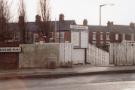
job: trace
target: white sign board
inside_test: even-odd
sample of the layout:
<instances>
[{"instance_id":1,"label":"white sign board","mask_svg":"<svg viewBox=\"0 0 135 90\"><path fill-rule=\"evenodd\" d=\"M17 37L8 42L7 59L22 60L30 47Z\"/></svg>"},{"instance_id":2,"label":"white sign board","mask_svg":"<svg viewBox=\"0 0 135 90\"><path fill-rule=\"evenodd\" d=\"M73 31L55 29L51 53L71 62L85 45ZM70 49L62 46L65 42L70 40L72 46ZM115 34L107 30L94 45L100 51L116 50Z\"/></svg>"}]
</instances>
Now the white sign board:
<instances>
[{"instance_id":1,"label":"white sign board","mask_svg":"<svg viewBox=\"0 0 135 90\"><path fill-rule=\"evenodd\" d=\"M88 36L88 32L86 31L81 31L81 48L88 48L88 39L89 41Z\"/></svg>"},{"instance_id":2,"label":"white sign board","mask_svg":"<svg viewBox=\"0 0 135 90\"><path fill-rule=\"evenodd\" d=\"M0 47L0 52L21 52L21 48L19 47Z\"/></svg>"},{"instance_id":3,"label":"white sign board","mask_svg":"<svg viewBox=\"0 0 135 90\"><path fill-rule=\"evenodd\" d=\"M80 47L79 46L79 40L80 42L79 37L79 32L72 32L71 35L72 39L71 37L71 42L73 45L74 46Z\"/></svg>"},{"instance_id":4,"label":"white sign board","mask_svg":"<svg viewBox=\"0 0 135 90\"><path fill-rule=\"evenodd\" d=\"M74 47L83 48L88 48L88 26L72 25L70 26L71 30L71 43L72 43Z\"/></svg>"}]
</instances>

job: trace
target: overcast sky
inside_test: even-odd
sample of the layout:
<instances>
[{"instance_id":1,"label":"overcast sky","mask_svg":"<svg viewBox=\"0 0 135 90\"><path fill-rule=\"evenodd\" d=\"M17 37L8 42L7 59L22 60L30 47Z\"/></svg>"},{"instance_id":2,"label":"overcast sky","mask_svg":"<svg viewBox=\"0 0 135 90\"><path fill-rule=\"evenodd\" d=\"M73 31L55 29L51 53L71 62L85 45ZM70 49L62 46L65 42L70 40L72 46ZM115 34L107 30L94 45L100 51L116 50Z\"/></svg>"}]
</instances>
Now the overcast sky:
<instances>
[{"instance_id":1,"label":"overcast sky","mask_svg":"<svg viewBox=\"0 0 135 90\"><path fill-rule=\"evenodd\" d=\"M51 12L52 20L55 20L55 17L58 21L58 17L60 13L63 13L65 15L65 19L68 20L72 20L70 19L77 20L75 21L79 24L82 24L83 19L87 19L89 24L94 25L98 25L99 23L99 5L104 3L107 4L112 3L115 5L113 6L109 6L109 5L102 7L102 24L105 25L108 20L114 22L114 24L129 24L131 22L135 22L135 0L50 0ZM25 0L26 4L28 17L28 21L33 21L35 20L35 16L38 12L37 10L38 4L37 6L38 0ZM17 0L13 0L13 2L14 12L12 13L16 12L17 10L16 8Z\"/></svg>"}]
</instances>

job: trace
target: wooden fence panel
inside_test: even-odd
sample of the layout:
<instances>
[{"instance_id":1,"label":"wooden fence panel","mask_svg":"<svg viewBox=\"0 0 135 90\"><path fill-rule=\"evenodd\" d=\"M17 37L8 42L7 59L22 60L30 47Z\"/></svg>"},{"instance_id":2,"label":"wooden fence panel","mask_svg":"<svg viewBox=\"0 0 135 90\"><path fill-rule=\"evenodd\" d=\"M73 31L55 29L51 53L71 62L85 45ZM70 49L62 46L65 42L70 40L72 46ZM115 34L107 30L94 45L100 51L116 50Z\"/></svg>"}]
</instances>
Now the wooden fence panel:
<instances>
[{"instance_id":1,"label":"wooden fence panel","mask_svg":"<svg viewBox=\"0 0 135 90\"><path fill-rule=\"evenodd\" d=\"M60 43L60 61L59 61L61 65L64 65L70 62L72 62L72 45L69 43Z\"/></svg>"},{"instance_id":2,"label":"wooden fence panel","mask_svg":"<svg viewBox=\"0 0 135 90\"><path fill-rule=\"evenodd\" d=\"M133 50L133 63L135 66L135 45L134 43Z\"/></svg>"},{"instance_id":3,"label":"wooden fence panel","mask_svg":"<svg viewBox=\"0 0 135 90\"><path fill-rule=\"evenodd\" d=\"M59 61L61 65L68 65L66 64L72 62L74 64L84 64L85 58L85 50L83 49L75 49L73 48L71 43L60 43L60 61Z\"/></svg>"},{"instance_id":4,"label":"wooden fence panel","mask_svg":"<svg viewBox=\"0 0 135 90\"><path fill-rule=\"evenodd\" d=\"M73 62L71 61L72 57L72 47L70 43L66 43L68 44L65 44L65 62Z\"/></svg>"},{"instance_id":5,"label":"wooden fence panel","mask_svg":"<svg viewBox=\"0 0 135 90\"><path fill-rule=\"evenodd\" d=\"M113 63L116 65L134 65L135 63L135 44L133 43L123 43L119 44L113 43L115 44L111 44L110 47L110 56L111 60L110 58L111 61L109 62L115 61Z\"/></svg>"},{"instance_id":6,"label":"wooden fence panel","mask_svg":"<svg viewBox=\"0 0 135 90\"><path fill-rule=\"evenodd\" d=\"M65 61L64 57L65 55L64 48L64 44L62 42L60 45L60 52L59 56L60 54L59 61L62 65Z\"/></svg>"},{"instance_id":7,"label":"wooden fence panel","mask_svg":"<svg viewBox=\"0 0 135 90\"><path fill-rule=\"evenodd\" d=\"M84 49L72 49L72 60L73 64L84 64L85 58L85 53Z\"/></svg>"},{"instance_id":8,"label":"wooden fence panel","mask_svg":"<svg viewBox=\"0 0 135 90\"><path fill-rule=\"evenodd\" d=\"M87 62L91 64L91 65L100 66L106 66L110 65L109 62L109 53L98 48L92 45L89 45L89 47L87 53Z\"/></svg>"}]
</instances>

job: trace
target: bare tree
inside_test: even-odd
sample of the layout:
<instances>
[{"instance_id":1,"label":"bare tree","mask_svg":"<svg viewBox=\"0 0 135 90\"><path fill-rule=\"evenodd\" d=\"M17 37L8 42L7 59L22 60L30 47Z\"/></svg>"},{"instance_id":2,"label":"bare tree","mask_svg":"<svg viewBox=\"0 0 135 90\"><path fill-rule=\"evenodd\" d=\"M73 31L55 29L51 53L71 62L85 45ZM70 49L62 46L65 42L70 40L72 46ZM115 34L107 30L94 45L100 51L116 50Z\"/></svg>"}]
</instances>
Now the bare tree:
<instances>
[{"instance_id":1,"label":"bare tree","mask_svg":"<svg viewBox=\"0 0 135 90\"><path fill-rule=\"evenodd\" d=\"M23 0L19 0L19 10L18 8L19 16L19 22L18 22L20 30L22 31L20 31L21 33L21 41L20 39L21 43L26 43L26 36L27 38L26 33L26 12L25 5Z\"/></svg>"},{"instance_id":2,"label":"bare tree","mask_svg":"<svg viewBox=\"0 0 135 90\"><path fill-rule=\"evenodd\" d=\"M49 42L49 38L50 36L49 35L51 34L49 34L52 29L53 29L51 24L50 13L49 3L48 0L40 0L40 10L42 22L41 28L41 32L43 36L46 36L46 42Z\"/></svg>"},{"instance_id":3,"label":"bare tree","mask_svg":"<svg viewBox=\"0 0 135 90\"><path fill-rule=\"evenodd\" d=\"M11 38L10 35L10 34L9 30L8 25L10 18L11 20L10 13L8 5L8 1L6 0L0 0L0 40L1 42L5 42L7 40Z\"/></svg>"}]
</instances>

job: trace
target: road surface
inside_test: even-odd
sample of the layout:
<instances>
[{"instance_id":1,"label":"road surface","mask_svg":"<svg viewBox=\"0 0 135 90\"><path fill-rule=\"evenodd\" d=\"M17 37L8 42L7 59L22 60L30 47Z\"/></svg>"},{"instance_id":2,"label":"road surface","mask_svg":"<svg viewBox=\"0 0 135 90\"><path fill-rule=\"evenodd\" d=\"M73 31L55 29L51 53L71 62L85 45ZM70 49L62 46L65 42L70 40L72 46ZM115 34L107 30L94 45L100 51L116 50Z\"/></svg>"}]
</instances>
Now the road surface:
<instances>
[{"instance_id":1,"label":"road surface","mask_svg":"<svg viewBox=\"0 0 135 90\"><path fill-rule=\"evenodd\" d=\"M0 81L0 90L135 90L135 73L129 73L125 74L114 74L96 75L85 76L71 77L62 78L52 79L43 79L45 78L39 79L22 79L4 80Z\"/></svg>"}]
</instances>

